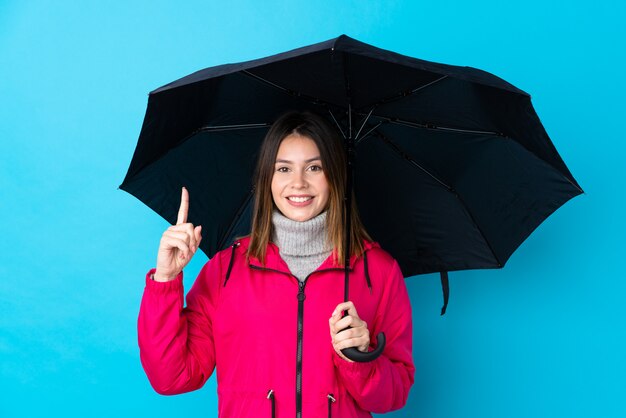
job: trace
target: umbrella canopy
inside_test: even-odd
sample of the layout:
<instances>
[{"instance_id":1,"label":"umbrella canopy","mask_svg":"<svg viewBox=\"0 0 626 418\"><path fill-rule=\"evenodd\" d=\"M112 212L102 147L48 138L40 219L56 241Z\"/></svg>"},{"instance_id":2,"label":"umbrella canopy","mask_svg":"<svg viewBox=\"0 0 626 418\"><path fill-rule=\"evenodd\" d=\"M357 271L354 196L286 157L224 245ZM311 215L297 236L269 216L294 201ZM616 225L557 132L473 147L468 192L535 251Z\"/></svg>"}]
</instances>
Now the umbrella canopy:
<instances>
[{"instance_id":1,"label":"umbrella canopy","mask_svg":"<svg viewBox=\"0 0 626 418\"><path fill-rule=\"evenodd\" d=\"M516 249L538 225L566 201L583 192L553 146L531 104L529 95L498 77L478 69L440 64L403 56L342 36L331 40L262 59L204 69L150 92L144 123L129 170L120 188L137 197L171 223L175 223L181 185L188 187L192 201L189 221L203 226L202 250L210 257L230 245L235 238L249 233L253 198L252 176L260 143L272 122L287 110L312 110L329 118L354 145L354 187L362 220L370 235L397 259L405 276L453 270L502 267Z\"/></svg>"}]
</instances>

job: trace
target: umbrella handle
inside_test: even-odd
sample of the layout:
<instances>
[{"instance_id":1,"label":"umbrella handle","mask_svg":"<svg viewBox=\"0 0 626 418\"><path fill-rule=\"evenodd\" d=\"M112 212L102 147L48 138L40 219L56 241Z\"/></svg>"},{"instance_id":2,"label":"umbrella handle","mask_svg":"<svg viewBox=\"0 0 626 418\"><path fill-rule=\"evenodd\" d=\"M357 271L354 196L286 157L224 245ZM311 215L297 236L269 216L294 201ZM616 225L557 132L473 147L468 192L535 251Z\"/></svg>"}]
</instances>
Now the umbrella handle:
<instances>
[{"instance_id":1,"label":"umbrella handle","mask_svg":"<svg viewBox=\"0 0 626 418\"><path fill-rule=\"evenodd\" d=\"M344 356L355 362L369 362L374 360L379 357L382 353L384 349L386 344L386 339L383 331L377 335L377 345L376 349L370 352L360 352L357 348L353 347L346 348L341 350Z\"/></svg>"}]
</instances>

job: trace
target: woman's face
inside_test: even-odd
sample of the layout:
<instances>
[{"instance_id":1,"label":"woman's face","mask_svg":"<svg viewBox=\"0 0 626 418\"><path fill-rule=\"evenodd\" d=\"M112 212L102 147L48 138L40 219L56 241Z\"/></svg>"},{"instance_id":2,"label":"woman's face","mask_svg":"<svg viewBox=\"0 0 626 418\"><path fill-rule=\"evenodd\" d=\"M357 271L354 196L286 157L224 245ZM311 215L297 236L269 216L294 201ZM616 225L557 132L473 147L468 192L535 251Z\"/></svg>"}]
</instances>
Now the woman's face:
<instances>
[{"instance_id":1,"label":"woman's face","mask_svg":"<svg viewBox=\"0 0 626 418\"><path fill-rule=\"evenodd\" d=\"M314 141L308 137L292 134L283 139L277 153L271 186L273 201L282 214L291 220L303 222L313 218L326 209L329 197L329 186L323 168L319 150Z\"/></svg>"}]
</instances>

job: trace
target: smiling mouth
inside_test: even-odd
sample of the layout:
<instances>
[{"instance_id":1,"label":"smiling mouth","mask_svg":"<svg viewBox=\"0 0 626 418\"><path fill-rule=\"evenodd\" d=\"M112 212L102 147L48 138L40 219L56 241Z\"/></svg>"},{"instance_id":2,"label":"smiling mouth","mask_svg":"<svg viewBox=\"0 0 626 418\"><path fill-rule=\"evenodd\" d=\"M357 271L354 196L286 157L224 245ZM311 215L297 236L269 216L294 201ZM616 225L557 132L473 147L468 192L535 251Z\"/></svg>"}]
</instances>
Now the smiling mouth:
<instances>
[{"instance_id":1,"label":"smiling mouth","mask_svg":"<svg viewBox=\"0 0 626 418\"><path fill-rule=\"evenodd\" d=\"M300 197L290 196L292 197L287 197L288 200L298 203L302 203L310 200L314 197L310 196L304 197Z\"/></svg>"}]
</instances>

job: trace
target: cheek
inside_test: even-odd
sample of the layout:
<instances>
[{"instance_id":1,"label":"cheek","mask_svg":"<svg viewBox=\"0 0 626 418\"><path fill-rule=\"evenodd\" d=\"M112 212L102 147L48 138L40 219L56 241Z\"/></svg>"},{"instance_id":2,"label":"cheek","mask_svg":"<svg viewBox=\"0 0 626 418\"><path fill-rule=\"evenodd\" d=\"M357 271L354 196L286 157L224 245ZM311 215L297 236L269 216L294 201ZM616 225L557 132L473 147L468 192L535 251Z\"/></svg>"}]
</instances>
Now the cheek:
<instances>
[{"instance_id":1,"label":"cheek","mask_svg":"<svg viewBox=\"0 0 626 418\"><path fill-rule=\"evenodd\" d=\"M271 191L273 200L275 204L282 201L281 195L285 192L285 188L288 186L289 182L287 179L274 176L272 180L271 185Z\"/></svg>"}]
</instances>

